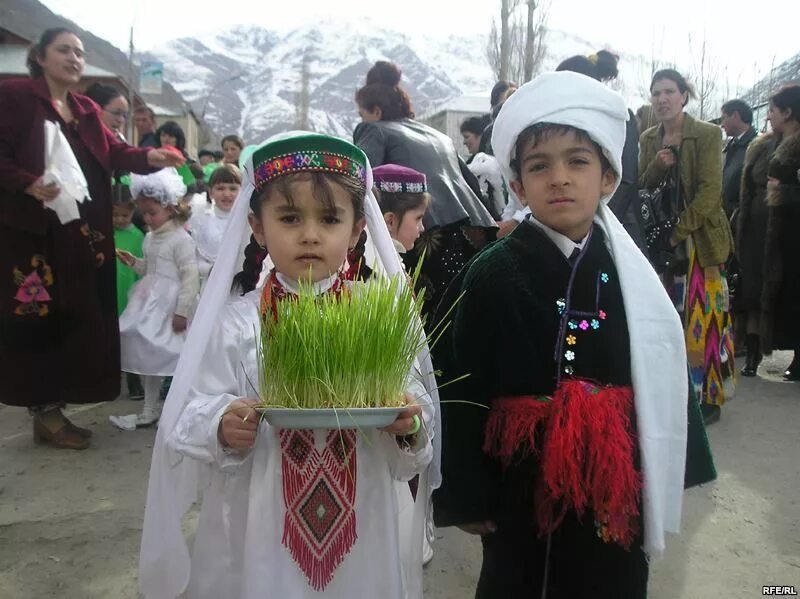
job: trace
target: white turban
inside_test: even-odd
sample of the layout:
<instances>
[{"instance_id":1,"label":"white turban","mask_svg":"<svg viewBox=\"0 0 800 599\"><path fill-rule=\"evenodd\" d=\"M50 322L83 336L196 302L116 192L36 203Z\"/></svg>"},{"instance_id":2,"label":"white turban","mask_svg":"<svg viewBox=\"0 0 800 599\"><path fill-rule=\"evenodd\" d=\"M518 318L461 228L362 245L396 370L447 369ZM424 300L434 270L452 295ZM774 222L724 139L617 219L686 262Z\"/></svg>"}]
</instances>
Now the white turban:
<instances>
[{"instance_id":1,"label":"white turban","mask_svg":"<svg viewBox=\"0 0 800 599\"><path fill-rule=\"evenodd\" d=\"M681 515L687 440L687 396L688 384L684 333L681 321L657 275L606 204L600 204L594 222L604 233L606 245L616 266L625 309L630 342L631 372L636 410L638 439L644 480L643 496L644 550L651 556L659 556L665 548L665 533L679 531ZM510 181L518 178L511 170L517 138L527 128L538 123L550 123L570 126L583 130L598 144L616 172L621 173L621 155L624 144L628 112L621 96L596 80L570 71L545 74L523 86L507 100L494 124L492 144L501 167Z\"/></svg>"},{"instance_id":2,"label":"white turban","mask_svg":"<svg viewBox=\"0 0 800 599\"><path fill-rule=\"evenodd\" d=\"M622 168L621 158L626 136L626 124L629 114L626 104L621 95L594 79L577 73L565 71L544 74L519 88L504 104L493 126L492 147L508 182L518 179L511 166L518 137L526 128L539 123L549 123L571 126L584 131L599 145L617 175L617 187L621 179ZM601 200L606 201L612 197L613 192Z\"/></svg>"}]
</instances>

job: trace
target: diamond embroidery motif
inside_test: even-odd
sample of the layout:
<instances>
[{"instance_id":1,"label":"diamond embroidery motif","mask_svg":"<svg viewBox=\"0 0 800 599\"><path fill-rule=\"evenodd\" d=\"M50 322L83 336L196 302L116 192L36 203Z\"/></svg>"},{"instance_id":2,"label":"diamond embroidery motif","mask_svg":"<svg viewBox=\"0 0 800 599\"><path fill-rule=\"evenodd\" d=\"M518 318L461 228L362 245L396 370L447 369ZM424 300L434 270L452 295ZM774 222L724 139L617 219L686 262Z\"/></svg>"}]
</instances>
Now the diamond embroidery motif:
<instances>
[{"instance_id":1,"label":"diamond embroidery motif","mask_svg":"<svg viewBox=\"0 0 800 599\"><path fill-rule=\"evenodd\" d=\"M352 430L329 431L322 451L314 445L314 430L280 430L279 435L282 454L282 481L285 512L282 542L306 577L311 587L318 591L323 590L333 579L337 569L350 551L357 539L355 509L356 485L357 475L356 432Z\"/></svg>"},{"instance_id":2,"label":"diamond embroidery motif","mask_svg":"<svg viewBox=\"0 0 800 599\"><path fill-rule=\"evenodd\" d=\"M330 487L325 480L320 480L313 488L308 498L300 509L300 514L318 543L322 543L330 532L344 511L343 507L337 500Z\"/></svg>"}]
</instances>

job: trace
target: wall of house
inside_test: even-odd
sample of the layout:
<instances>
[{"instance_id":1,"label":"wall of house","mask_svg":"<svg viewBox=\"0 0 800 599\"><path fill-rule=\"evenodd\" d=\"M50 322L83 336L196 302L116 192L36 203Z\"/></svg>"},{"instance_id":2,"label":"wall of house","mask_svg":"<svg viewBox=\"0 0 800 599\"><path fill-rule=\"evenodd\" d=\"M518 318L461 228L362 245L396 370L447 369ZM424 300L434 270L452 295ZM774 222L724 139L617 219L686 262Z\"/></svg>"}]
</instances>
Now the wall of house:
<instances>
[{"instance_id":1,"label":"wall of house","mask_svg":"<svg viewBox=\"0 0 800 599\"><path fill-rule=\"evenodd\" d=\"M445 110L420 120L424 123L428 125L450 137L454 144L458 153L463 157L469 156L463 143L463 139L460 132L460 127L464 120L470 117L484 115L480 112L473 112Z\"/></svg>"}]
</instances>

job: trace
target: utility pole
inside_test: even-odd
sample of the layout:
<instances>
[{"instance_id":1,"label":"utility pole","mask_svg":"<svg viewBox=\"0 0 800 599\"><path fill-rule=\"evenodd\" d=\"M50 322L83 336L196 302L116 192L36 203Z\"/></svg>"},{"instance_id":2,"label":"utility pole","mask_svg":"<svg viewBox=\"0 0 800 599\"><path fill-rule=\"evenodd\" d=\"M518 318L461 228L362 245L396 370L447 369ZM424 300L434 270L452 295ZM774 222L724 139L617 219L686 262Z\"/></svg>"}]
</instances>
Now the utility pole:
<instances>
[{"instance_id":1,"label":"utility pole","mask_svg":"<svg viewBox=\"0 0 800 599\"><path fill-rule=\"evenodd\" d=\"M135 111L134 101L135 97L135 90L134 67L133 59L134 55L134 27L132 23L130 31L129 50L129 86L128 93L129 113L132 117ZM127 138L130 143L138 142L138 140L134 140L134 131L133 118L128 117L127 126Z\"/></svg>"}]
</instances>

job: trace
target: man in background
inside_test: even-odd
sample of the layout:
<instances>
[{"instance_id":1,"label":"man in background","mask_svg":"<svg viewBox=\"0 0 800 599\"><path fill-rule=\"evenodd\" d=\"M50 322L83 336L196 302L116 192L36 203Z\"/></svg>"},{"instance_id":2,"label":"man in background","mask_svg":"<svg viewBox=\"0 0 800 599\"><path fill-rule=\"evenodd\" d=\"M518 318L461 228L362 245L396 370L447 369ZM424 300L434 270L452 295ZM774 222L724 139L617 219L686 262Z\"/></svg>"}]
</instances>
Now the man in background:
<instances>
[{"instance_id":1,"label":"man in background","mask_svg":"<svg viewBox=\"0 0 800 599\"><path fill-rule=\"evenodd\" d=\"M145 106L139 106L134 113L134 123L137 130L139 140L138 147L158 147L158 140L155 134L156 129L155 116L153 110Z\"/></svg>"},{"instance_id":2,"label":"man in background","mask_svg":"<svg viewBox=\"0 0 800 599\"><path fill-rule=\"evenodd\" d=\"M747 103L739 99L727 101L722 107L721 126L729 138L724 150L723 189L723 206L729 218L739 206L740 192L740 186L747 147L758 135L752 125L753 119L753 110Z\"/></svg>"}]
</instances>

